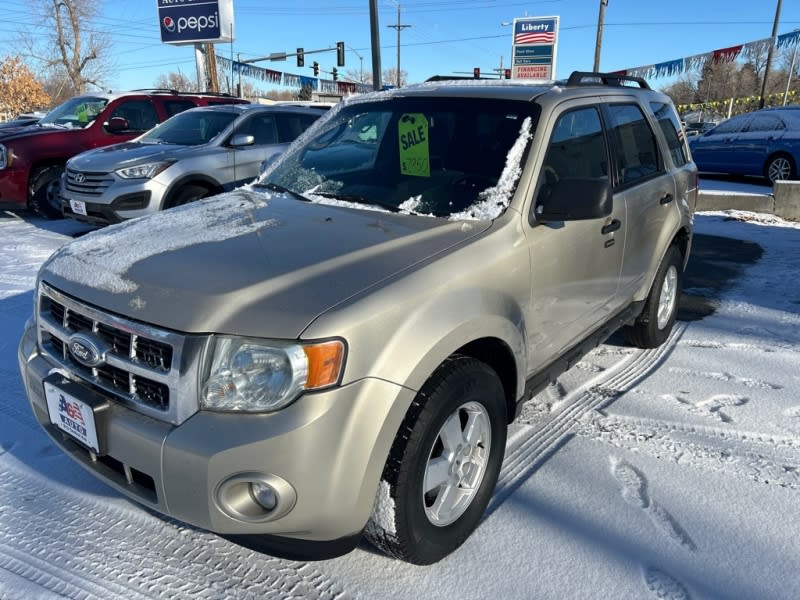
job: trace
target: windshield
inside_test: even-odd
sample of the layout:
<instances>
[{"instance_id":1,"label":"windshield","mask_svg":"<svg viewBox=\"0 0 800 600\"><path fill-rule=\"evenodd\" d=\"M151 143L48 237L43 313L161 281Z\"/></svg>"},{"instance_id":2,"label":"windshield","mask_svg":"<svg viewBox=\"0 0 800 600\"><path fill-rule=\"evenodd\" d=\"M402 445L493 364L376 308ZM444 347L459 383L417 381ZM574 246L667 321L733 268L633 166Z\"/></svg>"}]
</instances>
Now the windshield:
<instances>
[{"instance_id":1,"label":"windshield","mask_svg":"<svg viewBox=\"0 0 800 600\"><path fill-rule=\"evenodd\" d=\"M258 184L274 189L302 195L314 201L327 200L370 205L392 211L448 217L464 214L464 218L493 218L508 205L520 173L519 167L536 121L538 107L532 103L492 99L460 98L414 98L391 96L384 100L354 102L344 106L319 122L280 160L265 172ZM474 208L483 204L501 208L490 214Z\"/></svg>"},{"instance_id":2,"label":"windshield","mask_svg":"<svg viewBox=\"0 0 800 600\"><path fill-rule=\"evenodd\" d=\"M170 118L139 138L139 142L161 143L187 145L199 145L208 143L219 134L232 122L239 116L238 112L199 109L182 112Z\"/></svg>"},{"instance_id":3,"label":"windshield","mask_svg":"<svg viewBox=\"0 0 800 600\"><path fill-rule=\"evenodd\" d=\"M50 111L37 123L42 126L56 126L70 128L85 128L92 124L96 118L102 111L108 102L108 99L97 97L76 97L65 102Z\"/></svg>"}]
</instances>

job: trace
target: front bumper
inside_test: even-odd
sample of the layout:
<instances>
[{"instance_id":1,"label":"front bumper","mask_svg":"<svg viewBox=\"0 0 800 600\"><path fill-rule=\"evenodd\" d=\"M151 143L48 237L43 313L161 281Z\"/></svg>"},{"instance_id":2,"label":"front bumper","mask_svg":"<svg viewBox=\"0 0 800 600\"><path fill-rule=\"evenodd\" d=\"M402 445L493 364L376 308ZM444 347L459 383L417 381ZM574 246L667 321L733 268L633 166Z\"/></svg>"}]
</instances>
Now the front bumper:
<instances>
[{"instance_id":1,"label":"front bumper","mask_svg":"<svg viewBox=\"0 0 800 600\"><path fill-rule=\"evenodd\" d=\"M110 180L108 186L100 193L81 193L70 189L66 173L61 186L62 209L65 215L80 221L101 225L118 223L128 219L146 215L160 210L167 187L156 179L145 180L143 179L125 180L110 174L103 175ZM76 211L72 202L81 203L87 215Z\"/></svg>"},{"instance_id":2,"label":"front bumper","mask_svg":"<svg viewBox=\"0 0 800 600\"><path fill-rule=\"evenodd\" d=\"M126 496L157 511L202 528L222 534L265 534L318 542L332 541L359 535L371 513L380 476L391 444L414 394L411 390L380 380L366 379L326 392L306 395L285 409L275 413L242 415L200 411L178 426L153 419L109 400L97 433L104 441L104 456L94 454L50 423L43 383L45 377L53 378L53 366L37 351L34 325L29 321L17 352L26 392L36 418L57 445L82 466ZM236 496L238 514L227 506L223 491L237 488L230 483L256 475L277 483L283 499L293 497L291 507L281 503L271 516L251 511L255 503L247 493Z\"/></svg>"}]
</instances>

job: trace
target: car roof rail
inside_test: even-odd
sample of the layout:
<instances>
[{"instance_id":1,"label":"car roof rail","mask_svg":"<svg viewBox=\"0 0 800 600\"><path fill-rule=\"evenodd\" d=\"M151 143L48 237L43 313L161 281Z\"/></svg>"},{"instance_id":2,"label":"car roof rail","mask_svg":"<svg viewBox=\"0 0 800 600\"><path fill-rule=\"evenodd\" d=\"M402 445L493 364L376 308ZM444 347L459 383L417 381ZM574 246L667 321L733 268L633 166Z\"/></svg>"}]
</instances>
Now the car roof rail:
<instances>
[{"instance_id":1,"label":"car roof rail","mask_svg":"<svg viewBox=\"0 0 800 600\"><path fill-rule=\"evenodd\" d=\"M130 91L136 92L153 93L159 93L180 94L181 92L175 89L161 88L139 88Z\"/></svg>"},{"instance_id":2,"label":"car roof rail","mask_svg":"<svg viewBox=\"0 0 800 600\"><path fill-rule=\"evenodd\" d=\"M629 84L635 84L644 89L650 90L651 88L644 78L613 73L587 72L575 71L569 76L566 86L571 87L597 85L634 87Z\"/></svg>"}]
</instances>

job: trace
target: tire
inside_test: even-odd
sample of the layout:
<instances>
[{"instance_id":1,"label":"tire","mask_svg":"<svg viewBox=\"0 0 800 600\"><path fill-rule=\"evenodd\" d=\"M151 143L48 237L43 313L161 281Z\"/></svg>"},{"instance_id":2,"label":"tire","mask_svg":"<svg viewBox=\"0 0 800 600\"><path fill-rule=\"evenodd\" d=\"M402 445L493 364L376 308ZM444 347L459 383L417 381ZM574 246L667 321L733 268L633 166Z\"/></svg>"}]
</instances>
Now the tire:
<instances>
[{"instance_id":1,"label":"tire","mask_svg":"<svg viewBox=\"0 0 800 600\"><path fill-rule=\"evenodd\" d=\"M64 170L63 166L55 165L39 169L33 175L31 179L29 207L37 214L48 219L60 219L64 217L61 205L60 189L61 183L61 176Z\"/></svg>"},{"instance_id":2,"label":"tire","mask_svg":"<svg viewBox=\"0 0 800 600\"><path fill-rule=\"evenodd\" d=\"M783 154L777 154L769 158L765 168L765 176L773 185L776 181L796 179L796 170L794 162L790 156Z\"/></svg>"},{"instance_id":3,"label":"tire","mask_svg":"<svg viewBox=\"0 0 800 600\"><path fill-rule=\"evenodd\" d=\"M179 206L190 203L208 196L210 192L206 187L199 185L193 185L189 184L182 187L172 194L169 200L165 205L165 209L173 208Z\"/></svg>"},{"instance_id":4,"label":"tire","mask_svg":"<svg viewBox=\"0 0 800 600\"><path fill-rule=\"evenodd\" d=\"M673 245L668 250L657 272L643 310L633 325L623 327L623 335L629 343L641 348L655 348L664 343L670 334L676 318L679 297L682 287L683 270L682 265L683 260L681 252Z\"/></svg>"},{"instance_id":5,"label":"tire","mask_svg":"<svg viewBox=\"0 0 800 600\"><path fill-rule=\"evenodd\" d=\"M502 462L507 434L507 412L503 386L497 374L485 364L469 357L454 356L443 363L421 389L411 406L395 439L382 475L374 511L365 530L365 536L373 545L392 556L418 565L433 564L460 546L478 525L494 490Z\"/></svg>"}]
</instances>

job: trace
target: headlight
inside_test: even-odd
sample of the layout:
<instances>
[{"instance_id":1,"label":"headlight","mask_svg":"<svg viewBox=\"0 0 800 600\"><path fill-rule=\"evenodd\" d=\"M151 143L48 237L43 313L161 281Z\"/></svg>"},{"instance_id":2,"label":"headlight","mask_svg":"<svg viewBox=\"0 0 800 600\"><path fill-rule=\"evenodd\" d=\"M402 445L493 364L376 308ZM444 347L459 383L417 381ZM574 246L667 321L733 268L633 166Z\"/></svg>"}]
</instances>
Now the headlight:
<instances>
[{"instance_id":1,"label":"headlight","mask_svg":"<svg viewBox=\"0 0 800 600\"><path fill-rule=\"evenodd\" d=\"M163 161L159 162L150 163L119 169L115 172L121 177L127 179L150 179L162 172L174 163L176 161Z\"/></svg>"},{"instance_id":2,"label":"headlight","mask_svg":"<svg viewBox=\"0 0 800 600\"><path fill-rule=\"evenodd\" d=\"M0 169L4 169L6 168L8 164L7 157L7 150L5 146L1 144L0 145Z\"/></svg>"},{"instance_id":3,"label":"headlight","mask_svg":"<svg viewBox=\"0 0 800 600\"><path fill-rule=\"evenodd\" d=\"M345 348L343 341L335 340L308 344L247 338L237 338L221 336L215 339L207 377L202 386L201 407L210 410L240 412L259 412L279 410L293 401L305 391L316 390L334 385L339 382L344 362Z\"/></svg>"}]
</instances>

